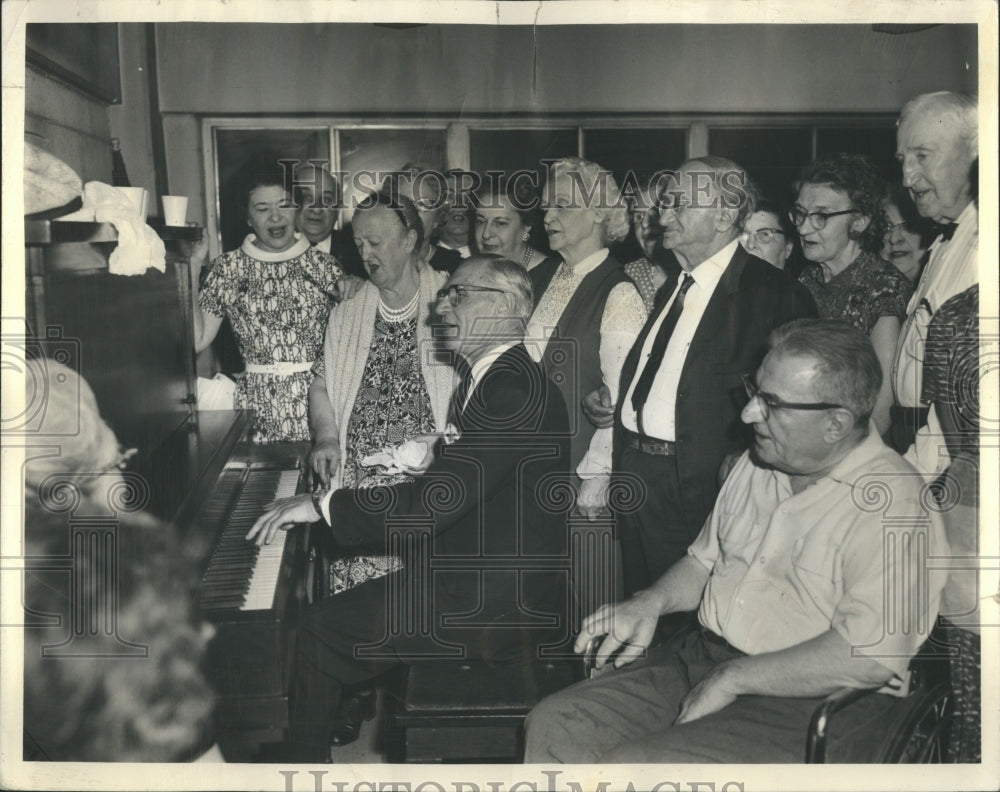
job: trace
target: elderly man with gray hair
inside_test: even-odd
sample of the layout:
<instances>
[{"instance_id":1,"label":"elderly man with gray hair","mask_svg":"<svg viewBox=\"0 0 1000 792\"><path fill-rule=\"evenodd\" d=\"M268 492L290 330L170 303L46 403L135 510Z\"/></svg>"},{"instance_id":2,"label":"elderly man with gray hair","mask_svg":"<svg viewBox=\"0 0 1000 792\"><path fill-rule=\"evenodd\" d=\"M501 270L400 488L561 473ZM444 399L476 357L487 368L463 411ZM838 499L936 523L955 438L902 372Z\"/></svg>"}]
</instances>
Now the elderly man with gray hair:
<instances>
[{"instance_id":1,"label":"elderly man with gray hair","mask_svg":"<svg viewBox=\"0 0 1000 792\"><path fill-rule=\"evenodd\" d=\"M658 189L663 246L674 253L681 267L661 287L657 301L623 365L617 394L605 387L587 396L583 406L596 426L614 426L613 472L642 482L645 498L638 509L618 516L625 595L647 588L681 557L702 526L719 492L718 471L728 453L736 455L746 449L747 437L739 422L738 394L742 392L740 377L760 364L768 332L791 319L816 316L815 303L806 288L739 245L738 236L746 218L754 213L758 193L740 165L723 157L707 156L688 160L675 172L663 172Z\"/></svg>"},{"instance_id":2,"label":"elderly man with gray hair","mask_svg":"<svg viewBox=\"0 0 1000 792\"><path fill-rule=\"evenodd\" d=\"M913 196L918 212L943 226L929 250L929 259L908 306L908 317L898 340L892 383L898 405L890 439L929 481L941 477L934 489L940 496L947 537L957 561L944 592L941 625L953 652L950 656L954 711L949 759L961 762L981 761L981 660L978 576L969 561L978 555L981 531L979 505L979 381L982 375L979 348L978 239L977 172L978 168L977 101L972 97L948 91L919 95L903 106L899 120L897 156L903 167L903 184Z\"/></svg>"},{"instance_id":3,"label":"elderly man with gray hair","mask_svg":"<svg viewBox=\"0 0 1000 792\"><path fill-rule=\"evenodd\" d=\"M333 717L343 689L402 662L455 657L518 665L533 658L537 645L565 639L567 593L564 578L558 574L559 559L568 557L568 530L555 526L545 482L566 479L569 469L569 424L564 398L524 348L524 329L533 304L529 275L519 264L497 257L480 255L464 260L437 294L438 326L445 348L455 356L461 376L449 410L449 430L428 451L412 482L361 489L339 489L276 501L247 535L261 545L295 523L319 521L344 546L367 546L378 552L397 545L405 549L402 568L304 608L298 624L297 663L287 741L266 751L274 760L325 761L329 755ZM398 532L407 526L423 526L417 540L408 545ZM402 613L412 614L413 623L399 624Z\"/></svg>"},{"instance_id":4,"label":"elderly man with gray hair","mask_svg":"<svg viewBox=\"0 0 1000 792\"><path fill-rule=\"evenodd\" d=\"M936 617L942 582L927 569L927 559L943 552L944 540L938 516L925 508L919 474L870 430L870 418L881 383L881 368L868 337L841 322L803 319L778 328L770 335L770 350L757 370L744 378L748 399L741 418L753 428L753 445L732 470L705 525L684 556L655 583L624 602L601 608L584 620L576 649L604 636L595 660L597 669L612 661L615 668L543 700L527 718L526 762L801 762L810 715L824 696L844 686L888 691L897 686ZM660 615L698 608L698 627L680 631L666 643L650 648ZM852 722L876 724L893 700L888 694L863 697L849 711ZM891 552L894 546L925 547L927 555ZM832 735L831 757L837 758L842 735Z\"/></svg>"},{"instance_id":5,"label":"elderly man with gray hair","mask_svg":"<svg viewBox=\"0 0 1000 792\"><path fill-rule=\"evenodd\" d=\"M909 190L919 214L941 225L941 231L928 250L928 261L907 306L907 317L899 335L891 373L895 404L889 436L890 444L930 478L942 472L948 460L939 419L933 410L921 404L925 341L930 320L943 303L978 282L978 211L973 186L978 166L978 107L975 97L944 91L915 96L902 109L898 124L896 156L902 166L903 186Z\"/></svg>"}]
</instances>

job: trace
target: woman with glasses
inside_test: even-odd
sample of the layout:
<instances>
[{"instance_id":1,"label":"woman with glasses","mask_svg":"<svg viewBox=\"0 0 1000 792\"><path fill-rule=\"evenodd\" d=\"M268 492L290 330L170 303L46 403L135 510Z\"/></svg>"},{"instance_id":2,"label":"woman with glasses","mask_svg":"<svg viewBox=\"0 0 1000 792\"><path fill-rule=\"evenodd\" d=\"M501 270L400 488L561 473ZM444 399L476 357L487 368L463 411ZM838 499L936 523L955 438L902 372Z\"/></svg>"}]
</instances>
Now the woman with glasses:
<instances>
[{"instance_id":1,"label":"woman with glasses","mask_svg":"<svg viewBox=\"0 0 1000 792\"><path fill-rule=\"evenodd\" d=\"M921 273L927 250L936 235L936 229L925 219L918 214L908 191L899 182L890 182L887 187L887 196L884 203L884 207L889 225L880 254L882 259L893 265L904 275L911 285L915 285Z\"/></svg>"},{"instance_id":2,"label":"woman with glasses","mask_svg":"<svg viewBox=\"0 0 1000 792\"><path fill-rule=\"evenodd\" d=\"M847 154L832 154L821 157L804 168L794 186L797 198L789 216L798 233L806 265L799 279L812 293L821 318L842 320L869 335L883 369L883 383L872 418L881 434L887 430L892 399L889 370L912 287L900 271L879 257L888 224L882 204L884 195L882 181L865 157Z\"/></svg>"},{"instance_id":3,"label":"woman with glasses","mask_svg":"<svg viewBox=\"0 0 1000 792\"><path fill-rule=\"evenodd\" d=\"M29 454L24 467L24 564L21 593L26 613L45 615L28 621L23 629L24 653L23 758L27 761L148 762L224 761L215 739L215 694L202 668L213 629L204 621L190 594L197 585L175 529L141 510L145 485L137 474L119 471L131 452L123 452L112 429L101 418L99 406L89 384L71 369L51 359L39 358L27 362L24 377L44 403L37 435L58 438L60 454ZM97 521L77 519L84 515L100 516Z\"/></svg>"},{"instance_id":4,"label":"woman with glasses","mask_svg":"<svg viewBox=\"0 0 1000 792\"><path fill-rule=\"evenodd\" d=\"M610 172L591 162L572 156L553 163L543 197L545 228L551 249L559 255L531 270L536 306L527 326L525 344L532 358L543 363L563 394L576 431L571 442L571 460L577 479L577 510L594 520L605 509L611 469L613 428L596 429L584 415L581 404L583 397L604 385L617 395L621 368L645 321L646 311L640 295L619 262L610 255L607 245L625 238L629 229L627 211L619 200L619 188Z\"/></svg>"},{"instance_id":5,"label":"woman with glasses","mask_svg":"<svg viewBox=\"0 0 1000 792\"><path fill-rule=\"evenodd\" d=\"M795 231L788 218L787 214L779 211L777 207L767 200L762 200L758 205L757 210L746 219L740 234L739 239L744 249L782 270L786 270L786 263L794 247Z\"/></svg>"}]
</instances>

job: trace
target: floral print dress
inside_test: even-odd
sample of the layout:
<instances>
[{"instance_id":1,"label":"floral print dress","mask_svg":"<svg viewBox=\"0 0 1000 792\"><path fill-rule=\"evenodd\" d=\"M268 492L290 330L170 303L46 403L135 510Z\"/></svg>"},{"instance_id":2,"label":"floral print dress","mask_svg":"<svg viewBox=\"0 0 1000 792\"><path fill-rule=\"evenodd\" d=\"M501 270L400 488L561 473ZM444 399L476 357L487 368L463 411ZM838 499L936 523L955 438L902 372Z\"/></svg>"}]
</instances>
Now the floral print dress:
<instances>
[{"instance_id":1,"label":"floral print dress","mask_svg":"<svg viewBox=\"0 0 1000 792\"><path fill-rule=\"evenodd\" d=\"M364 458L389 446L396 446L417 435L433 432L435 427L429 392L421 369L415 317L394 323L377 314L372 342L348 426L342 485L348 488L366 488L414 481L405 473L387 473L384 466L365 466L360 463ZM334 594L401 568L403 564L397 557L360 555L336 560L330 564L329 591Z\"/></svg>"},{"instance_id":2,"label":"floral print dress","mask_svg":"<svg viewBox=\"0 0 1000 792\"><path fill-rule=\"evenodd\" d=\"M862 252L855 261L828 281L824 281L821 266L809 263L798 278L809 290L815 300L819 316L825 319L840 319L869 335L880 318L884 316L894 316L902 322L906 315L906 307L912 291L912 286L899 270L872 253Z\"/></svg>"},{"instance_id":3,"label":"floral print dress","mask_svg":"<svg viewBox=\"0 0 1000 792\"><path fill-rule=\"evenodd\" d=\"M309 440L308 411L308 391L313 378L309 367L321 353L328 316L336 294L336 283L342 273L335 259L310 247L302 237L287 251L272 253L255 247L252 233L238 249L216 258L206 276L199 295L199 304L203 312L219 317L228 317L247 367L279 365L275 371L247 371L238 379L234 407L254 411L252 438L257 443Z\"/></svg>"}]
</instances>

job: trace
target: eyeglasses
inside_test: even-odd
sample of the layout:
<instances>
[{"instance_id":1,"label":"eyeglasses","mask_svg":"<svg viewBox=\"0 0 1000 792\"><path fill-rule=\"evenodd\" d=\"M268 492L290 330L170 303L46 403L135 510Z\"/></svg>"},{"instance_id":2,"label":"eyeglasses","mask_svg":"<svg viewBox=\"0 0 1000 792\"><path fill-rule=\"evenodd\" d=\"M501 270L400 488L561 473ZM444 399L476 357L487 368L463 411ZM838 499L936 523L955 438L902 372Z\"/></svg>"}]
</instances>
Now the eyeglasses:
<instances>
[{"instance_id":1,"label":"eyeglasses","mask_svg":"<svg viewBox=\"0 0 1000 792\"><path fill-rule=\"evenodd\" d=\"M127 449L119 445L117 455L115 459L95 472L95 475L102 475L113 470L125 470L130 459L138 453L138 449L134 448Z\"/></svg>"},{"instance_id":2,"label":"eyeglasses","mask_svg":"<svg viewBox=\"0 0 1000 792\"><path fill-rule=\"evenodd\" d=\"M661 211L669 210L680 211L691 205L692 202L685 196L677 193L665 192L657 199L656 207Z\"/></svg>"},{"instance_id":3,"label":"eyeglasses","mask_svg":"<svg viewBox=\"0 0 1000 792\"><path fill-rule=\"evenodd\" d=\"M506 293L503 289L463 284L448 285L437 292L437 297L438 301L448 298L452 305L456 305L467 297L469 292L483 292Z\"/></svg>"},{"instance_id":4,"label":"eyeglasses","mask_svg":"<svg viewBox=\"0 0 1000 792\"><path fill-rule=\"evenodd\" d=\"M824 229L828 221L832 217L854 213L856 209L850 209L833 212L807 212L797 208L790 211L788 215L790 219L796 228L800 228L808 217L811 221L813 226L817 231Z\"/></svg>"},{"instance_id":5,"label":"eyeglasses","mask_svg":"<svg viewBox=\"0 0 1000 792\"><path fill-rule=\"evenodd\" d=\"M771 243L777 235L785 236L784 231L778 228L760 228L753 232L743 231L740 235L740 241L745 244L752 237L758 245L766 245Z\"/></svg>"},{"instance_id":6,"label":"eyeglasses","mask_svg":"<svg viewBox=\"0 0 1000 792\"><path fill-rule=\"evenodd\" d=\"M909 231L908 225L906 221L902 221L895 223L891 223L886 230L885 237L887 239L891 238L898 231Z\"/></svg>"},{"instance_id":7,"label":"eyeglasses","mask_svg":"<svg viewBox=\"0 0 1000 792\"><path fill-rule=\"evenodd\" d=\"M801 410L820 411L830 409L847 409L842 405L824 402L808 403L800 403L786 402L774 395L760 390L751 374L744 374L742 380L748 396L750 400L759 399L761 412L764 420L768 419L772 410Z\"/></svg>"}]
</instances>

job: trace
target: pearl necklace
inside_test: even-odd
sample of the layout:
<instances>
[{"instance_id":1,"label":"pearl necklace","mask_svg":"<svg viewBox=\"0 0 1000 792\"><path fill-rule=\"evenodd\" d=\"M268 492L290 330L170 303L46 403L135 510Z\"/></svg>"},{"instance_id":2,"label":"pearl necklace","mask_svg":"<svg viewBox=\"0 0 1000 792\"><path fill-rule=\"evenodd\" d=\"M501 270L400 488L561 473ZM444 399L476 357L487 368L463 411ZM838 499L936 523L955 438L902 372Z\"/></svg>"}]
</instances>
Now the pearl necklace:
<instances>
[{"instance_id":1,"label":"pearl necklace","mask_svg":"<svg viewBox=\"0 0 1000 792\"><path fill-rule=\"evenodd\" d=\"M415 315L420 293L419 288L414 292L413 296L406 305L398 309L393 309L387 306L383 300L381 294L379 296L378 308L380 313L385 320L392 323L404 321Z\"/></svg>"},{"instance_id":2,"label":"pearl necklace","mask_svg":"<svg viewBox=\"0 0 1000 792\"><path fill-rule=\"evenodd\" d=\"M526 244L524 247L524 253L522 257L522 263L523 268L528 269L528 265L532 257L533 252L533 248Z\"/></svg>"}]
</instances>

